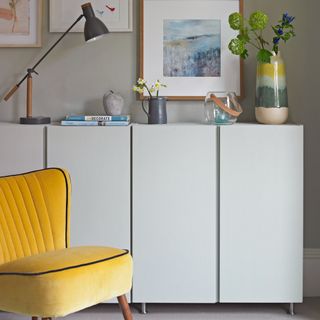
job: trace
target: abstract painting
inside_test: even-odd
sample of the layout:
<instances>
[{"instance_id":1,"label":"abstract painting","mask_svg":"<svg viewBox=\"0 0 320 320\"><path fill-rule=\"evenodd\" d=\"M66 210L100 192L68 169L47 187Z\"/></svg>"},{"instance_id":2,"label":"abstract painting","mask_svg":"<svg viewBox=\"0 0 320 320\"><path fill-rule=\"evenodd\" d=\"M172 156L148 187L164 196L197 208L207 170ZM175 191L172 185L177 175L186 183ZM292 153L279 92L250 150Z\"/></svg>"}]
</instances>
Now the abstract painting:
<instances>
[{"instance_id":1,"label":"abstract painting","mask_svg":"<svg viewBox=\"0 0 320 320\"><path fill-rule=\"evenodd\" d=\"M183 19L185 20L164 20L163 23L163 77L221 77L221 21L213 19L209 20Z\"/></svg>"},{"instance_id":2,"label":"abstract painting","mask_svg":"<svg viewBox=\"0 0 320 320\"><path fill-rule=\"evenodd\" d=\"M207 92L216 91L226 91L235 92L238 96L242 96L242 72L243 68L241 59L231 53L228 49L228 42L237 36L236 30L231 29L228 22L230 14L236 12L242 12L244 0L142 0L137 0L140 5L140 16L139 77L145 79L150 83L159 80L167 86L161 90L161 94L169 100L184 101L204 101ZM145 92L140 95L140 100L145 98L149 95Z\"/></svg>"},{"instance_id":3,"label":"abstract painting","mask_svg":"<svg viewBox=\"0 0 320 320\"><path fill-rule=\"evenodd\" d=\"M28 35L30 32L30 0L0 0L0 34L6 34L8 35L13 34Z\"/></svg>"}]
</instances>

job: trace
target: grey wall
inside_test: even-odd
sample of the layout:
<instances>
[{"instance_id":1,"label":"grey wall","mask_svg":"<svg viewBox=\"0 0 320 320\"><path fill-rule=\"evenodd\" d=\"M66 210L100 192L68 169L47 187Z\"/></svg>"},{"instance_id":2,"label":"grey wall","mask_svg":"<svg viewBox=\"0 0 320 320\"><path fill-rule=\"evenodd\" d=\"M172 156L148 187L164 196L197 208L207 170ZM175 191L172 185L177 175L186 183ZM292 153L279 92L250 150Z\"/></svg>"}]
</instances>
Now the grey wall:
<instances>
[{"instance_id":1,"label":"grey wall","mask_svg":"<svg viewBox=\"0 0 320 320\"><path fill-rule=\"evenodd\" d=\"M106 90L113 89L119 92L125 97L128 110L133 116L134 121L145 122L145 118L131 90L137 75L138 47L138 1L134 0L134 33L113 33L103 40L88 45L84 43L82 34L70 34L64 40L38 69L40 76L34 80L34 115L49 115L57 121L69 113L92 113L103 112L101 99ZM283 11L287 11L297 17L296 26L298 36L281 49L287 66L291 121L305 124L305 247L320 248L320 198L318 194L320 190L320 171L318 167L320 156L318 144L320 112L320 104L317 98L320 72L319 54L320 50L319 34L316 22L320 11L320 0L244 0L246 14L258 9L262 10L269 14L272 21L277 21ZM22 75L24 70L33 63L60 34L48 33L48 1L44 0L43 49L31 48L0 48L0 96ZM202 103L190 102L169 102L168 112L169 122L186 121L199 121L203 120ZM245 63L245 81L246 97L243 102L245 111L240 121L254 121L255 58L253 53ZM24 114L25 87L21 87L18 93L7 103L0 103L0 121L15 121Z\"/></svg>"}]
</instances>

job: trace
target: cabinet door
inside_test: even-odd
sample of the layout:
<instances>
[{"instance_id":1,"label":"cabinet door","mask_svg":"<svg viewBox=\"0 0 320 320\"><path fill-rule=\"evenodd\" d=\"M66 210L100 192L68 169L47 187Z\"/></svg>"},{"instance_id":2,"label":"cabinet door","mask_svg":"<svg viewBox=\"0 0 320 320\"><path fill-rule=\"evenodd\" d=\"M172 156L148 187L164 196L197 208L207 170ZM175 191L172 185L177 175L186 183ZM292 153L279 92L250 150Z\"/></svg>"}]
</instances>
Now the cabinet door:
<instances>
[{"instance_id":1,"label":"cabinet door","mask_svg":"<svg viewBox=\"0 0 320 320\"><path fill-rule=\"evenodd\" d=\"M48 130L48 167L65 167L70 173L72 185L71 220L71 246L86 245L93 245L112 246L130 249L130 127L72 127L50 126Z\"/></svg>"},{"instance_id":2,"label":"cabinet door","mask_svg":"<svg viewBox=\"0 0 320 320\"><path fill-rule=\"evenodd\" d=\"M303 127L290 125L278 126L252 125L237 125L228 127L221 127L220 190L220 302L302 302L303 220Z\"/></svg>"},{"instance_id":3,"label":"cabinet door","mask_svg":"<svg viewBox=\"0 0 320 320\"><path fill-rule=\"evenodd\" d=\"M133 302L158 303L208 303L217 301L217 200L216 177L216 127L201 125L168 125L164 126L136 125L133 129L133 245L134 267Z\"/></svg>"},{"instance_id":4,"label":"cabinet door","mask_svg":"<svg viewBox=\"0 0 320 320\"><path fill-rule=\"evenodd\" d=\"M0 147L1 151L0 162L0 176L22 173L45 168L44 167L44 136L45 126L27 126L18 124L2 123L0 125Z\"/></svg>"}]
</instances>

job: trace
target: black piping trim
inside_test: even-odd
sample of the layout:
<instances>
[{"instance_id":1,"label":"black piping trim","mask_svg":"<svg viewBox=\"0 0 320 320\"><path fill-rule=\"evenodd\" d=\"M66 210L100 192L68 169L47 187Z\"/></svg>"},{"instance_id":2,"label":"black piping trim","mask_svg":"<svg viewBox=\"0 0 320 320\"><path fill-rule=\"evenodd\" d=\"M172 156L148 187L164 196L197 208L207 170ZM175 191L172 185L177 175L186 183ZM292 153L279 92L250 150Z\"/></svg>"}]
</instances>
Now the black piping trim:
<instances>
[{"instance_id":1,"label":"black piping trim","mask_svg":"<svg viewBox=\"0 0 320 320\"><path fill-rule=\"evenodd\" d=\"M66 220L65 227L65 248L68 248L68 223L69 223L68 219L68 215L69 195L69 187L66 175L64 171L60 168L52 167L53 168L48 168L37 170L30 171L28 172L11 175L4 176L0 176L0 178L7 178L14 177L31 174L44 171L51 170L55 170L60 171L63 175L65 180L66 188L66 217L65 222Z\"/></svg>"},{"instance_id":2,"label":"black piping trim","mask_svg":"<svg viewBox=\"0 0 320 320\"><path fill-rule=\"evenodd\" d=\"M118 258L128 254L130 250L124 250L124 252L120 254L110 257L90 262L77 265L75 265L63 268L50 270L41 272L31 273L26 273L20 272L22 273L16 272L4 272L0 273L0 276L11 276L9 275L16 276L38 276L53 273L60 272L72 269L80 268L86 266L88 266L100 263Z\"/></svg>"}]
</instances>

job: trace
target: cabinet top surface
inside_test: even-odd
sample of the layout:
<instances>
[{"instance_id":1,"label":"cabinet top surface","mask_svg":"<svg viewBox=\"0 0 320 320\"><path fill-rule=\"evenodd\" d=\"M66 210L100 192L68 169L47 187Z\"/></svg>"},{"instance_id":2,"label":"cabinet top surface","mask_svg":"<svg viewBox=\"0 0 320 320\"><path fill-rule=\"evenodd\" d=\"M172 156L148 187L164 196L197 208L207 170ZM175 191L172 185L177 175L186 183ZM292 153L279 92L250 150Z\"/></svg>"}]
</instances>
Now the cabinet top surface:
<instances>
[{"instance_id":1,"label":"cabinet top surface","mask_svg":"<svg viewBox=\"0 0 320 320\"><path fill-rule=\"evenodd\" d=\"M195 122L177 122L175 123L170 123L163 125L151 125L144 123L133 123L128 126L102 126L98 128L119 128L138 127L146 126L147 127L161 127L184 126L193 126L222 127L241 127L245 126L270 127L293 127L291 126L300 127L304 126L301 124L289 123L281 125L267 125L251 122L253 123L236 123L232 125L223 125L219 126L210 124ZM22 125L18 123L6 122L0 122L0 126L4 127L9 126L7 127L12 127L16 126L21 127L33 127L42 128L49 127L76 128L83 128L83 126L62 126L58 123L54 123L45 125ZM96 128L98 127L96 126L85 126L85 128Z\"/></svg>"},{"instance_id":2,"label":"cabinet top surface","mask_svg":"<svg viewBox=\"0 0 320 320\"><path fill-rule=\"evenodd\" d=\"M197 126L218 127L237 127L248 126L269 127L290 127L294 126L297 127L304 126L301 124L289 123L281 125L268 125L256 123L252 122L253 123L236 123L232 125L214 125L205 123L187 122L178 122L176 123L170 123L163 125L151 125L147 124L133 123L132 126L139 126L158 127L162 126L164 127L169 126L167 127L174 126Z\"/></svg>"}]
</instances>

